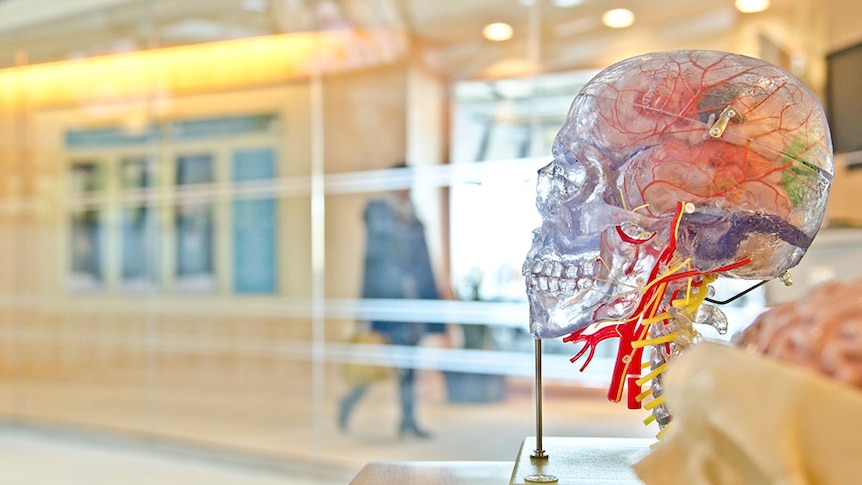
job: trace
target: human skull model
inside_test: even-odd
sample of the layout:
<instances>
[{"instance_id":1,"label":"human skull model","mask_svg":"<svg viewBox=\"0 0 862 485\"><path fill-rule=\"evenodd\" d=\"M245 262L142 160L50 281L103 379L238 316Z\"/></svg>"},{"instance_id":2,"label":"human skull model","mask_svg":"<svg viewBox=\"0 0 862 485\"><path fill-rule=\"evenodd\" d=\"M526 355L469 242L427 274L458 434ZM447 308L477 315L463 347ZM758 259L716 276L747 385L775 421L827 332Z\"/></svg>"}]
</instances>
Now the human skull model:
<instances>
[{"instance_id":1,"label":"human skull model","mask_svg":"<svg viewBox=\"0 0 862 485\"><path fill-rule=\"evenodd\" d=\"M569 335L566 340L585 343L580 355L604 338L620 338L619 352L609 397L618 401L628 380L630 407L639 407L640 386L652 376L641 377L641 351L650 346L655 369L680 347L698 338L690 323L727 324L718 308L702 304L716 276L763 280L777 277L799 262L821 226L833 170L831 139L825 116L813 92L789 73L762 60L718 51L681 50L648 54L622 61L602 71L577 94L553 145L553 161L539 171L536 203L542 219L523 267L530 307L530 328L534 338L551 338Z\"/></svg>"}]
</instances>

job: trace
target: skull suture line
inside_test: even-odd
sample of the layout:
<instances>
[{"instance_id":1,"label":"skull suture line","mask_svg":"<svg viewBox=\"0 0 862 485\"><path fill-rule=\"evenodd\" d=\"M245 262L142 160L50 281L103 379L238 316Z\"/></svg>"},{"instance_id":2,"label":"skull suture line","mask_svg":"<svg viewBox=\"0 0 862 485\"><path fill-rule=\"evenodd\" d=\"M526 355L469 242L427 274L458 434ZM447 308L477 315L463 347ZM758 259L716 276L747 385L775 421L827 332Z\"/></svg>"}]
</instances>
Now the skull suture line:
<instances>
[{"instance_id":1,"label":"skull suture line","mask_svg":"<svg viewBox=\"0 0 862 485\"><path fill-rule=\"evenodd\" d=\"M574 361L588 351L586 366L599 340L619 338L618 354L608 397L619 402L627 383L629 407L638 408L647 396L655 398L646 403L663 427L668 418L662 404L660 375L670 357L700 337L691 324L700 323L726 328L726 318L716 307L703 303L717 275L746 279L771 279L799 263L821 225L833 171L831 139L824 114L814 94L797 79L780 68L753 58L717 51L672 51L644 55L617 63L599 73L577 95L553 146L554 161L539 171L536 202L542 218L523 268L530 305L530 329L535 338L568 337L564 340L584 344ZM649 347L652 371L641 376L642 351ZM651 380L651 390L641 393L641 387Z\"/></svg>"}]
</instances>

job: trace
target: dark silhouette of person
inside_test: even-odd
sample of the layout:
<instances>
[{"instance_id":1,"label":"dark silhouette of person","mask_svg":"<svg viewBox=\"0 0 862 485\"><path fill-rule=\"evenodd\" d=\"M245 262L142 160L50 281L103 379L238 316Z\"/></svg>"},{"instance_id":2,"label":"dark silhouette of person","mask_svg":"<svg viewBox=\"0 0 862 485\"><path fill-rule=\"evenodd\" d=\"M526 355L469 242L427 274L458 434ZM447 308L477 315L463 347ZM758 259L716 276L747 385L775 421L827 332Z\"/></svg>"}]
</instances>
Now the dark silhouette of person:
<instances>
[{"instance_id":1,"label":"dark silhouette of person","mask_svg":"<svg viewBox=\"0 0 862 485\"><path fill-rule=\"evenodd\" d=\"M439 299L440 295L434 276L427 245L424 226L415 213L408 188L368 202L364 212L364 220L367 233L362 290L362 298L413 299ZM444 333L446 324L375 320L369 323L371 329L383 335L389 344L415 347L427 333ZM397 370L401 410L401 421L399 432L401 436L412 435L426 439L431 435L418 426L415 415L415 393L416 369L409 366ZM351 412L370 386L370 382L353 387L341 401L338 425L343 431L347 429ZM395 168L407 167L402 164Z\"/></svg>"}]
</instances>

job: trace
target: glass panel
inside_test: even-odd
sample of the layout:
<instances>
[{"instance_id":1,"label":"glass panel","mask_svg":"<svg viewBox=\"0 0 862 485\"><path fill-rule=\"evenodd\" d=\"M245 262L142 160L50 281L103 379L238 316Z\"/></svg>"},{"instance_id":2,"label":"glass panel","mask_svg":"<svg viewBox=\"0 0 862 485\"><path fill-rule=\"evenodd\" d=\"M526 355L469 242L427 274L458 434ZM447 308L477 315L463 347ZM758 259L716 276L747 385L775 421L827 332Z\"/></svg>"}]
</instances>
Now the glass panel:
<instances>
[{"instance_id":1,"label":"glass panel","mask_svg":"<svg viewBox=\"0 0 862 485\"><path fill-rule=\"evenodd\" d=\"M201 196L187 190L183 192L178 190L181 198L176 207L176 238L177 270L176 289L180 291L207 292L215 290L214 256L213 252L214 236L214 221L213 206L206 195ZM190 186L210 183L214 181L213 162L212 156L208 154L196 154L177 157L177 186Z\"/></svg>"},{"instance_id":2,"label":"glass panel","mask_svg":"<svg viewBox=\"0 0 862 485\"><path fill-rule=\"evenodd\" d=\"M155 205L147 204L147 196L151 195L155 180L155 164L146 158L130 158L120 162L121 180L121 189L130 202L121 208L121 276L123 289L133 291L150 291L156 289L158 284L159 264L158 250L159 238Z\"/></svg>"},{"instance_id":3,"label":"glass panel","mask_svg":"<svg viewBox=\"0 0 862 485\"><path fill-rule=\"evenodd\" d=\"M513 460L522 439L534 433L531 390L532 346L520 268L538 218L534 208L536 170L549 161L552 141L576 92L598 69L636 53L677 48L722 49L769 57L822 91L824 49L843 47L859 34L848 1L829 5L803 0L751 16L715 3L668 0L635 9L636 23L626 30L603 27L604 2L501 0L425 1L103 0L56 2L0 1L0 253L0 393L1 417L154 438L272 461L321 482L346 483L368 460ZM546 434L565 436L653 436L655 431L640 424L644 414L604 402L613 342L604 344L584 374L568 360L578 350L557 340L546 342ZM425 241L423 250L415 231L405 249L369 236L366 208L372 199L385 204L408 189ZM833 238L819 249L817 239L791 290L797 296L812 283L850 275L860 238ZM727 306L733 331L742 327L768 303L780 301L783 289L774 283ZM388 268L365 273L366 261L417 258L427 252L438 296L417 280ZM482 38L482 28L491 20L510 20L513 38L497 43ZM412 401L416 424L434 437L419 440L400 425ZM387 208L390 227L412 218L403 202ZM722 282L715 293L721 299L744 289L748 283ZM391 340L360 340L358 333L374 327L386 330ZM351 395L359 396L346 422L340 420ZM363 372L377 378L366 388L357 385ZM859 205L852 198L841 206L852 216ZM416 329L438 329L416 342ZM855 171L842 174L852 188Z\"/></svg>"},{"instance_id":4,"label":"glass panel","mask_svg":"<svg viewBox=\"0 0 862 485\"><path fill-rule=\"evenodd\" d=\"M104 284L104 265L103 261L104 233L103 210L92 199L86 200L83 196L97 194L104 190L105 179L103 171L103 165L97 162L74 162L70 168L70 193L75 200L84 207L74 210L70 216L70 272L68 280L68 288L75 291L101 289Z\"/></svg>"},{"instance_id":5,"label":"glass panel","mask_svg":"<svg viewBox=\"0 0 862 485\"><path fill-rule=\"evenodd\" d=\"M233 247L234 291L238 293L274 293L277 288L276 272L277 268L276 249L277 245L276 232L277 217L275 200L271 198L259 198L253 195L256 189L265 188L258 184L241 184L250 181L263 181L271 184L275 176L275 156L271 148L238 150L233 155L232 176L236 189L242 191L245 185L251 192L248 199L233 201Z\"/></svg>"}]
</instances>

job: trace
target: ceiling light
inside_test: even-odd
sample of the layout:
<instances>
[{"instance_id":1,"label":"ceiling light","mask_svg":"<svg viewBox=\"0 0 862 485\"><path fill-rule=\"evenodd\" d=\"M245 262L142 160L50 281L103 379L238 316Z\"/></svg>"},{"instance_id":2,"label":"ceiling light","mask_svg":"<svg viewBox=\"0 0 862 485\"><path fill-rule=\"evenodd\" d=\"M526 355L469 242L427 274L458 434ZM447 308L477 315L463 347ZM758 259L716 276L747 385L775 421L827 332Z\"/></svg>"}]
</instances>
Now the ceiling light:
<instances>
[{"instance_id":1,"label":"ceiling light","mask_svg":"<svg viewBox=\"0 0 862 485\"><path fill-rule=\"evenodd\" d=\"M769 0L736 0L735 5L738 10L743 13L754 13L761 12L765 10L769 7Z\"/></svg>"},{"instance_id":2,"label":"ceiling light","mask_svg":"<svg viewBox=\"0 0 862 485\"><path fill-rule=\"evenodd\" d=\"M241 8L247 11L261 13L266 13L268 8L268 0L242 0L241 4Z\"/></svg>"},{"instance_id":3,"label":"ceiling light","mask_svg":"<svg viewBox=\"0 0 862 485\"><path fill-rule=\"evenodd\" d=\"M505 41L510 39L513 35L513 28L507 23L498 22L486 25L483 29L483 34L486 39L494 41Z\"/></svg>"},{"instance_id":4,"label":"ceiling light","mask_svg":"<svg viewBox=\"0 0 862 485\"><path fill-rule=\"evenodd\" d=\"M7 113L18 99L26 100L28 108L75 106L98 111L103 106L142 102L152 99L159 103L159 96L183 96L207 92L219 92L246 87L279 85L290 80L306 79L314 75L349 71L389 62L403 53L397 50L384 54L372 48L373 37L370 31L358 30L354 32L331 32L309 31L191 44L175 47L20 66L0 69L0 112ZM385 36L386 45L403 46L405 41L401 32L378 29L372 34ZM159 72L157 79L147 73Z\"/></svg>"},{"instance_id":5,"label":"ceiling light","mask_svg":"<svg viewBox=\"0 0 862 485\"><path fill-rule=\"evenodd\" d=\"M606 11L601 18L605 26L612 28L623 28L628 27L634 23L634 14L629 9L619 8Z\"/></svg>"},{"instance_id":6,"label":"ceiling light","mask_svg":"<svg viewBox=\"0 0 862 485\"><path fill-rule=\"evenodd\" d=\"M552 0L552 4L557 7L566 8L582 4L584 0Z\"/></svg>"}]
</instances>

